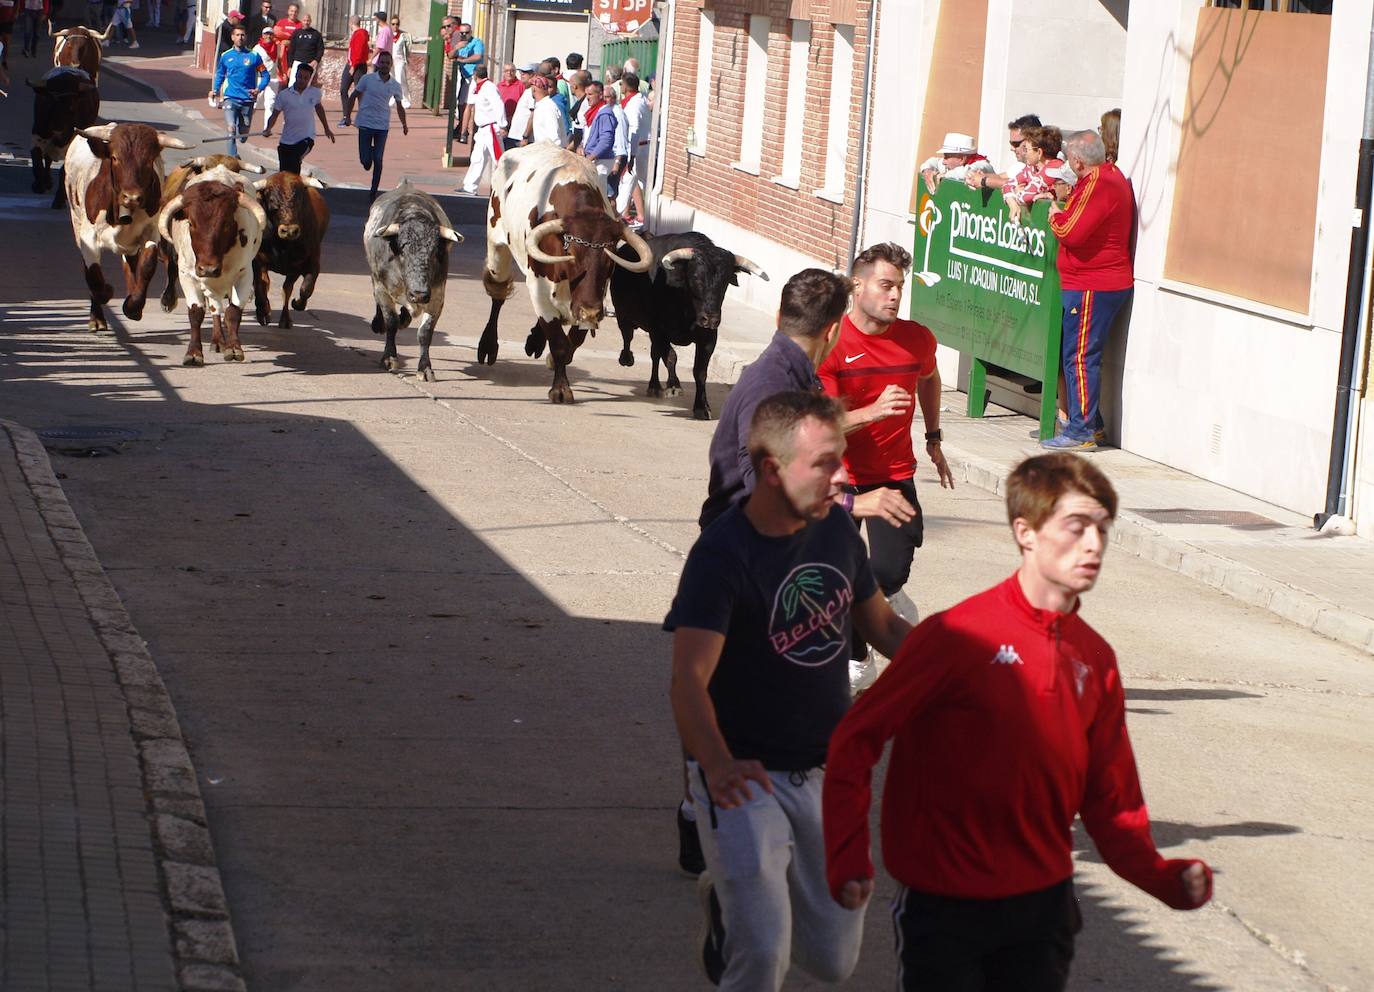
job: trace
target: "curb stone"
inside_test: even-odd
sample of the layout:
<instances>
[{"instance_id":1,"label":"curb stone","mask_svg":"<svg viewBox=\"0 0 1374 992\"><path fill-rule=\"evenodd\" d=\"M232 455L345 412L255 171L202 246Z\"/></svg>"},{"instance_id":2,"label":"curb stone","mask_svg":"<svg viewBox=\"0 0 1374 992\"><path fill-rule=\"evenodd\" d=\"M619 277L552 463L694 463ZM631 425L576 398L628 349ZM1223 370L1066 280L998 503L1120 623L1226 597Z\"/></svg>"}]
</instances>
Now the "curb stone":
<instances>
[{"instance_id":1,"label":"curb stone","mask_svg":"<svg viewBox=\"0 0 1374 992\"><path fill-rule=\"evenodd\" d=\"M241 992L245 990L231 922L195 773L170 697L146 647L92 549L57 480L43 445L34 432L10 421L0 420L16 451L21 470L115 672L128 708L132 734L139 750L147 817L158 861L163 906L168 926L168 942L182 992Z\"/></svg>"},{"instance_id":2,"label":"curb stone","mask_svg":"<svg viewBox=\"0 0 1374 992\"><path fill-rule=\"evenodd\" d=\"M1144 517L1122 508L1112 529L1111 542L1126 552L1193 579L1252 606L1262 608L1275 616L1374 656L1374 619L1355 613L1328 600L1282 582L1245 565L1165 535ZM961 481L1000 496L1008 468L964 451L946 441L943 446L949 465ZM708 379L733 385L752 357L719 345L712 355Z\"/></svg>"}]
</instances>

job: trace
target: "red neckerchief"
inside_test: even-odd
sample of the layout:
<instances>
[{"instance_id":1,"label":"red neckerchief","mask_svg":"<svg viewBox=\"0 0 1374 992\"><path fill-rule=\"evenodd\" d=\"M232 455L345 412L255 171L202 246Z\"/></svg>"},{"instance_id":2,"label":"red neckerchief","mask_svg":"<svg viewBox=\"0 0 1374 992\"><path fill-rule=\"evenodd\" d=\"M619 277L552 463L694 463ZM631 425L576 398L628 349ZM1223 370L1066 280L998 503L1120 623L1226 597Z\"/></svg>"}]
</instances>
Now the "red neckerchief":
<instances>
[{"instance_id":1,"label":"red neckerchief","mask_svg":"<svg viewBox=\"0 0 1374 992\"><path fill-rule=\"evenodd\" d=\"M588 128L591 125L596 115L606 104L604 97L603 100L594 105L587 110L585 117Z\"/></svg>"},{"instance_id":2,"label":"red neckerchief","mask_svg":"<svg viewBox=\"0 0 1374 992\"><path fill-rule=\"evenodd\" d=\"M634 97L639 95L637 89L635 92L628 95L622 99L621 104L622 109L627 109L629 103Z\"/></svg>"}]
</instances>

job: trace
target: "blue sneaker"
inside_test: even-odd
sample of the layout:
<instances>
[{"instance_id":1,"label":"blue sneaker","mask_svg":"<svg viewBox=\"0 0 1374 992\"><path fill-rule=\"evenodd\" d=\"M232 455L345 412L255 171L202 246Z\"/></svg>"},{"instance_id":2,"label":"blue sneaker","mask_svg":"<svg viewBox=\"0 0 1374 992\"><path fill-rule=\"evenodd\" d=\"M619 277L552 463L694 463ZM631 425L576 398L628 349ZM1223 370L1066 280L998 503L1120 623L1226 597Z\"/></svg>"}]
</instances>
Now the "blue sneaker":
<instances>
[{"instance_id":1,"label":"blue sneaker","mask_svg":"<svg viewBox=\"0 0 1374 992\"><path fill-rule=\"evenodd\" d=\"M1098 445L1095 439L1091 438L1085 439L1079 439L1073 438L1066 434L1060 434L1053 438L1042 440L1039 445L1044 449L1062 451L1092 452L1098 450Z\"/></svg>"}]
</instances>

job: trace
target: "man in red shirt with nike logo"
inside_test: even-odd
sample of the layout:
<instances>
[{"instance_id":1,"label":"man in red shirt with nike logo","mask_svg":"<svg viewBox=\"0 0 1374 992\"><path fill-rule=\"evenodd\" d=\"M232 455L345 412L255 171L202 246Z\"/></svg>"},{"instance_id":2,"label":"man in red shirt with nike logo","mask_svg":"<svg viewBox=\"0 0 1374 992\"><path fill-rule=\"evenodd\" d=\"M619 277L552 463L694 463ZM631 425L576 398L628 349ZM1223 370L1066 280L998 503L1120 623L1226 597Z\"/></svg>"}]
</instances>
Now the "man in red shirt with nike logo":
<instances>
[{"instance_id":1,"label":"man in red shirt with nike logo","mask_svg":"<svg viewBox=\"0 0 1374 992\"><path fill-rule=\"evenodd\" d=\"M927 327L897 316L911 256L906 250L891 242L869 247L855 259L851 272L853 292L851 309L842 322L839 341L817 371L825 392L841 401L847 410L845 464L850 476L850 496L885 488L897 490L906 498L910 511L899 526L879 516L865 519L874 579L896 613L912 623L917 621L916 607L902 590L909 578L915 551L923 542L923 522L914 481L916 462L912 440L914 401L919 403L925 426L926 450L945 488L955 484L941 449L942 434L939 426L941 382L935 359L936 339ZM877 677L876 660L865 644L856 640L850 681L856 691L866 688Z\"/></svg>"},{"instance_id":2,"label":"man in red shirt with nike logo","mask_svg":"<svg viewBox=\"0 0 1374 992\"><path fill-rule=\"evenodd\" d=\"M926 619L905 639L887 673L849 711L830 738L823 789L823 816L829 889L838 904L858 911L874 891L869 831L872 769L894 739L882 807L881 834L885 866L900 886L894 905L900 990L1064 990L1081 919L1073 889L1073 820L1078 815L1107 864L1120 876L1177 910L1197 909L1211 897L1211 871L1202 860L1163 858L1156 849L1127 730L1121 676L1111 647L1079 614L1081 598L1097 581L1118 503L1112 485L1090 461L1067 452L1027 458L1006 481L1008 519L1022 556L1019 570L999 585Z\"/></svg>"}]
</instances>

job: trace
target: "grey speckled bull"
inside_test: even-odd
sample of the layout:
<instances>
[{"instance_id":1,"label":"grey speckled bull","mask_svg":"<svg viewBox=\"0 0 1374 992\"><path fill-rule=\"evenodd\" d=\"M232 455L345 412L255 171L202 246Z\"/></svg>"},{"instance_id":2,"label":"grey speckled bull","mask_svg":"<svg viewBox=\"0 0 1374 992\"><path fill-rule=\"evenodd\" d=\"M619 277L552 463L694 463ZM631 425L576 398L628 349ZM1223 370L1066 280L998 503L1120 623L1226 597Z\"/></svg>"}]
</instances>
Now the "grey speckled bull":
<instances>
[{"instance_id":1,"label":"grey speckled bull","mask_svg":"<svg viewBox=\"0 0 1374 992\"><path fill-rule=\"evenodd\" d=\"M448 269L449 244L462 242L462 236L455 232L442 208L434 198L404 182L398 188L379 197L372 206L364 230L364 246L371 274L376 309L371 325L374 332L387 334L381 366L392 371L401 367L395 344L396 331L419 317L417 330L421 352L417 372L428 381L434 381L429 352L434 329L443 307Z\"/></svg>"}]
</instances>

